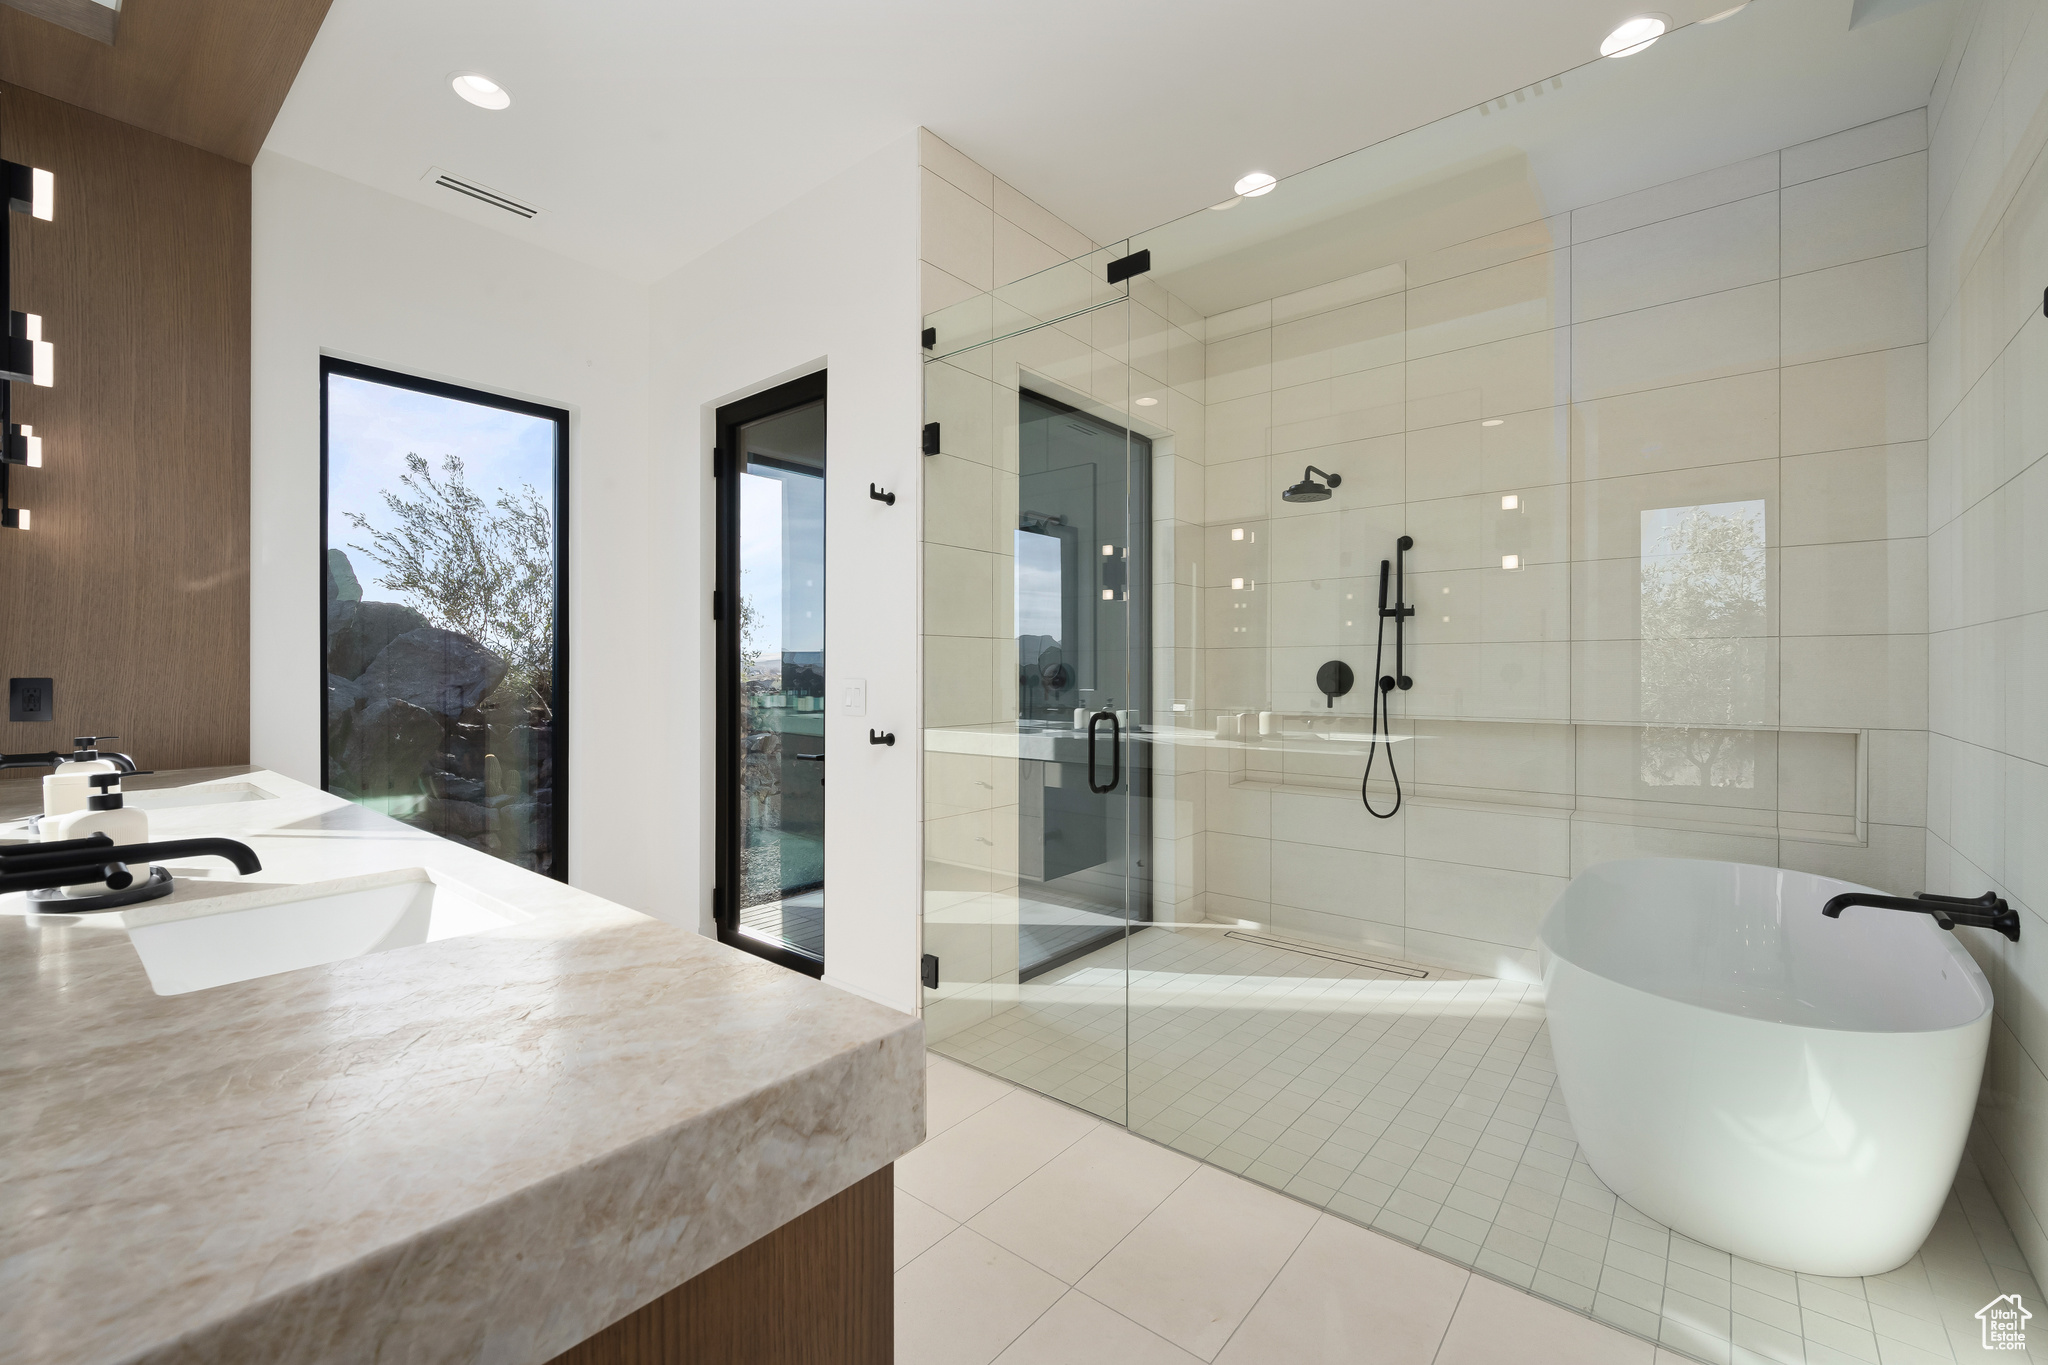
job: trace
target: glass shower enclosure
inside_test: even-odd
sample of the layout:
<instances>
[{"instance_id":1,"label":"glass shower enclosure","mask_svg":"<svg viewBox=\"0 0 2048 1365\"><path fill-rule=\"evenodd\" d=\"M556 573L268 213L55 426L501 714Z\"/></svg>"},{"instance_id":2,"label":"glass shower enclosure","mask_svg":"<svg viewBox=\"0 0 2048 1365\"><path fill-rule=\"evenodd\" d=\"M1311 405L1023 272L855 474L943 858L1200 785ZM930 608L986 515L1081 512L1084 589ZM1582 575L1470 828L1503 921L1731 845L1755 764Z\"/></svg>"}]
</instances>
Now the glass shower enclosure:
<instances>
[{"instance_id":1,"label":"glass shower enclosure","mask_svg":"<svg viewBox=\"0 0 2048 1365\"><path fill-rule=\"evenodd\" d=\"M1901 54L1941 48L1938 15L1915 9L1845 39L1816 8L1762 0L1628 57L1564 73L927 315L924 502L925 1024L931 1050L1124 1124L1137 1133L1701 1357L1728 1359L1730 1312L1661 1280L1649 1307L1600 1288L1635 1243L1666 1238L1608 1192L1580 1156L1549 1060L1534 931L1558 892L1585 866L1640 855L1725 858L1884 883L1921 837L1871 818L1889 800L1882 754L1924 743L1925 701L1906 669L1893 693L1877 654L1909 660L1925 601L1914 502L1927 418L1915 391L1859 378L1924 370L1923 237L1924 71ZM1839 231L1813 205L1885 187L1895 198L1851 219L1906 224L1894 239ZM1854 653L1866 693L1824 685Z\"/></svg>"}]
</instances>

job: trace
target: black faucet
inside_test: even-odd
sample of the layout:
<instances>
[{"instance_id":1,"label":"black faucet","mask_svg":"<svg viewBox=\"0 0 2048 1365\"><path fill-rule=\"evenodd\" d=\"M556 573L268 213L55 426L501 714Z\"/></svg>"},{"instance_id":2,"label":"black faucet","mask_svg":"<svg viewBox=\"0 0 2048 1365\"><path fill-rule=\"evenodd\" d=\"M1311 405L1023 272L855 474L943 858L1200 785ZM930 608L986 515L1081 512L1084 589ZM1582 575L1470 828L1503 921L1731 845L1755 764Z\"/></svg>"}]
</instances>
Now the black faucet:
<instances>
[{"instance_id":1,"label":"black faucet","mask_svg":"<svg viewBox=\"0 0 2048 1365\"><path fill-rule=\"evenodd\" d=\"M126 754L110 751L102 753L96 748L99 741L119 738L115 735L74 737L74 752L51 751L40 753L0 754L0 769L44 767L57 767L68 762L86 762L103 758L112 763L124 774L137 775L137 767L133 759Z\"/></svg>"},{"instance_id":2,"label":"black faucet","mask_svg":"<svg viewBox=\"0 0 2048 1365\"><path fill-rule=\"evenodd\" d=\"M243 843L223 838L199 838L117 846L106 834L94 834L86 838L0 847L0 892L31 891L78 884L104 882L116 892L128 889L136 880L128 868L139 864L146 872L152 860L195 856L218 856L231 861L244 876L262 869L255 852Z\"/></svg>"},{"instance_id":3,"label":"black faucet","mask_svg":"<svg viewBox=\"0 0 2048 1365\"><path fill-rule=\"evenodd\" d=\"M1821 911L1825 917L1838 918L1844 908L1857 905L1929 914L1943 930L1952 930L1959 924L1993 929L2016 943L2020 937L2020 918L2001 897L1989 892L1974 899L1924 893L1912 898L1887 896L1863 892L1849 892L1830 897Z\"/></svg>"}]
</instances>

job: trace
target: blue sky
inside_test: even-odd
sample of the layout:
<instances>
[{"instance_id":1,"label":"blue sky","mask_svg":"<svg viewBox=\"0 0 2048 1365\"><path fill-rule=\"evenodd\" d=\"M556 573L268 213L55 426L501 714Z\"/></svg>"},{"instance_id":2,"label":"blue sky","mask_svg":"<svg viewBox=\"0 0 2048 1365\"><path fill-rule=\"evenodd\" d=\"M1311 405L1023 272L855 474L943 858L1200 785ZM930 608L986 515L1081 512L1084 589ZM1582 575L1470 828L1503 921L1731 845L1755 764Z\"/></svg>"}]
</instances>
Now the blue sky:
<instances>
[{"instance_id":1,"label":"blue sky","mask_svg":"<svg viewBox=\"0 0 2048 1365\"><path fill-rule=\"evenodd\" d=\"M368 596L379 596L372 582L379 568L348 545L369 543L366 533L355 530L344 513L360 512L381 528L392 520L379 494L385 488L398 489L408 451L426 457L438 478L444 454L462 458L470 487L494 504L500 487L512 490L531 483L546 506L553 507L554 424L547 419L333 374L328 378L328 546L345 549Z\"/></svg>"},{"instance_id":2,"label":"blue sky","mask_svg":"<svg viewBox=\"0 0 2048 1365\"><path fill-rule=\"evenodd\" d=\"M783 485L779 480L743 472L740 516L742 591L755 609L755 632L750 645L772 658L783 651Z\"/></svg>"}]
</instances>

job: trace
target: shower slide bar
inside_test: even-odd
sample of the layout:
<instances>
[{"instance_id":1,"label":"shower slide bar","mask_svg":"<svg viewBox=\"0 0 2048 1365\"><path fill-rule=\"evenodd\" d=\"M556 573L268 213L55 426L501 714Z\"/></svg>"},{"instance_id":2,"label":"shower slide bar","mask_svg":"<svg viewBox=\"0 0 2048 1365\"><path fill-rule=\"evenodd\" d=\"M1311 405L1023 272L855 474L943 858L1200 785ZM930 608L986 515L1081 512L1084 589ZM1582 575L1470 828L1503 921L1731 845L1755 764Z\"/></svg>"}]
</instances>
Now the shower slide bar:
<instances>
[{"instance_id":1,"label":"shower slide bar","mask_svg":"<svg viewBox=\"0 0 2048 1365\"><path fill-rule=\"evenodd\" d=\"M1389 561L1383 560L1381 564L1379 596L1379 617L1394 619L1396 635L1396 667L1394 676L1380 678L1380 687L1384 690L1397 686L1402 690L1411 690L1414 681L1405 672L1404 654L1405 620L1415 615L1416 608L1405 603L1405 553L1414 547L1412 537L1403 535L1398 538L1394 563L1395 585L1395 605L1391 608L1387 605Z\"/></svg>"},{"instance_id":2,"label":"shower slide bar","mask_svg":"<svg viewBox=\"0 0 2048 1365\"><path fill-rule=\"evenodd\" d=\"M1403 795L1392 749L1390 694L1397 687L1405 691L1413 687L1413 680L1405 672L1404 643L1406 619L1415 615L1415 608L1405 603L1405 553L1414 547L1413 538L1404 534L1397 539L1395 561L1381 560L1380 571L1378 626L1375 655L1375 681L1371 723L1373 740L1360 786L1361 801L1368 813L1378 819L1391 819L1402 807ZM1394 786L1394 802L1385 812L1373 807L1367 787L1381 749L1385 747L1388 770ZM1393 619L1396 636L1396 667L1393 675L1381 674L1386 621ZM1388 607L1389 571L1394 575L1394 606Z\"/></svg>"}]
</instances>

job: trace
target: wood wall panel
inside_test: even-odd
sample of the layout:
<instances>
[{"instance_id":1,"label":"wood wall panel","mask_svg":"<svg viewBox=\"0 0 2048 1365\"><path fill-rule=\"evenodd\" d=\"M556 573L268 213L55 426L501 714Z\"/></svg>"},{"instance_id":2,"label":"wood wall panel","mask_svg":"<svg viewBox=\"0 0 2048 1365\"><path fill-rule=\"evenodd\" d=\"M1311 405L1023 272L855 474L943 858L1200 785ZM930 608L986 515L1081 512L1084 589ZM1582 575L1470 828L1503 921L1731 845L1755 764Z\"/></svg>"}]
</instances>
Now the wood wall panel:
<instances>
[{"instance_id":1,"label":"wood wall panel","mask_svg":"<svg viewBox=\"0 0 2048 1365\"><path fill-rule=\"evenodd\" d=\"M893 1166L886 1167L556 1358L548 1365L891 1365L893 1353Z\"/></svg>"},{"instance_id":2,"label":"wood wall panel","mask_svg":"<svg viewBox=\"0 0 2048 1365\"><path fill-rule=\"evenodd\" d=\"M14 307L41 314L55 350L55 387L14 386L15 417L44 437L44 466L12 472L12 501L33 511L33 530L0 530L0 676L54 677L55 721L37 726L0 721L0 751L64 748L74 733L115 733L144 768L167 769L245 763L248 756L250 173L246 166L32 92L0 84L0 154L56 173L56 221L11 220Z\"/></svg>"},{"instance_id":3,"label":"wood wall panel","mask_svg":"<svg viewBox=\"0 0 2048 1365\"><path fill-rule=\"evenodd\" d=\"M332 0L124 0L111 46L15 8L0 5L0 83L26 88L243 163L253 162L322 22Z\"/></svg>"}]
</instances>

